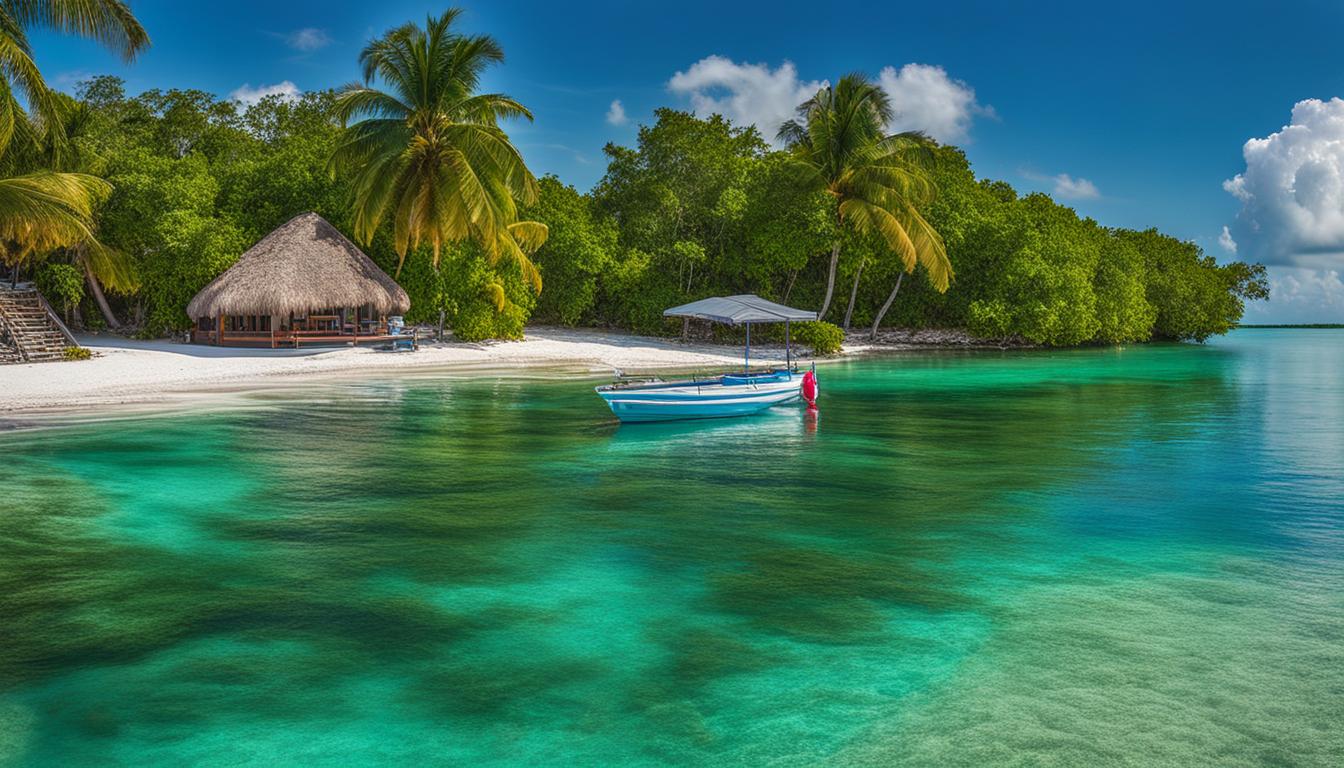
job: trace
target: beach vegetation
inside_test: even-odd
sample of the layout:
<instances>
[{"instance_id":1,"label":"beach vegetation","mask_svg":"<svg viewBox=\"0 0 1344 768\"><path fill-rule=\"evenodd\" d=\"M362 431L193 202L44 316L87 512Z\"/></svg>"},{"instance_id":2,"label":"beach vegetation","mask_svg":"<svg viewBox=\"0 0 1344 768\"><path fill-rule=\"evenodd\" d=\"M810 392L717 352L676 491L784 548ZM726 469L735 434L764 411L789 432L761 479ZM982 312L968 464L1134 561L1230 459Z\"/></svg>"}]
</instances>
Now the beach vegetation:
<instances>
[{"instance_id":1,"label":"beach vegetation","mask_svg":"<svg viewBox=\"0 0 1344 768\"><path fill-rule=\"evenodd\" d=\"M361 53L364 80L343 89L243 104L196 90L151 90L132 96L115 77L95 76L78 85L74 98L43 97L52 120L18 119L3 157L0 203L16 215L3 253L7 262L40 277L58 304L70 304L76 323L154 336L190 328L186 303L253 243L295 215L313 210L353 237L410 295L407 321L446 325L461 341L521 337L527 322L617 328L645 334L679 335L684 324L663 318L664 308L713 295L753 293L794 306L823 309L835 324L795 330L820 350L834 347L837 329L885 327L965 329L975 336L1050 345L1115 344L1159 339L1202 340L1236 327L1247 302L1268 295L1264 268L1239 262L1221 263L1195 245L1158 232L1107 228L1041 193L1021 195L1005 182L978 178L962 150L913 134L886 134L888 106L874 84L855 75L813 96L773 147L755 126L669 108L657 109L629 146L608 144L604 176L587 192L553 176L535 179L501 126L531 114L512 98L480 92L480 74L503 58L494 39L460 33L451 12L378 36ZM55 266L67 265L85 279L82 291L72 289L72 274ZM482 182L473 186L458 176L469 167Z\"/></svg>"},{"instance_id":2,"label":"beach vegetation","mask_svg":"<svg viewBox=\"0 0 1344 768\"><path fill-rule=\"evenodd\" d=\"M899 261L894 288L873 318L873 336L899 292L904 276L922 265L936 291L946 291L954 275L942 238L921 212L935 199L933 142L918 132L886 133L895 113L884 90L862 74L849 74L826 86L798 108L798 119L785 122L778 131L793 161L788 165L802 188L821 191L830 197L839 229L871 236L885 247L878 251ZM832 242L819 318L825 320L831 306L843 240L837 233ZM866 259L859 257L845 323L847 328L852 317L853 301Z\"/></svg>"},{"instance_id":3,"label":"beach vegetation","mask_svg":"<svg viewBox=\"0 0 1344 768\"><path fill-rule=\"evenodd\" d=\"M0 135L0 262L14 269L45 257L54 251L96 244L95 210L111 191L107 182L90 173L61 169L78 158L78 146L65 131L72 117L72 102L48 86L36 63L28 34L35 29L78 35L98 42L130 61L149 44L148 35L124 3L117 0L37 0L33 2L7 3L0 14Z\"/></svg>"},{"instance_id":4,"label":"beach vegetation","mask_svg":"<svg viewBox=\"0 0 1344 768\"><path fill-rule=\"evenodd\" d=\"M803 322L792 325L792 332L793 340L811 348L814 354L821 356L832 355L840 352L844 341L845 333L840 327L825 321Z\"/></svg>"},{"instance_id":5,"label":"beach vegetation","mask_svg":"<svg viewBox=\"0 0 1344 768\"><path fill-rule=\"evenodd\" d=\"M490 36L462 34L455 29L460 9L449 9L441 15L428 17L423 27L406 23L371 41L358 56L364 82L346 85L335 95L335 114L344 126L331 156L333 170L348 175L354 235L366 245L385 222L390 225L400 273L408 251L427 244L436 269L445 247L471 239L491 262L512 261L539 293L542 279L529 257L547 238L544 223L519 221L518 206L536 201L536 181L499 122L506 119L533 119L529 109L502 93L479 93L480 79L488 67L503 61L503 48ZM507 301L499 291L491 291L501 310Z\"/></svg>"},{"instance_id":6,"label":"beach vegetation","mask_svg":"<svg viewBox=\"0 0 1344 768\"><path fill-rule=\"evenodd\" d=\"M72 318L72 311L79 306L84 297L84 277L73 265L62 263L44 263L34 272L35 283L48 301L61 310L68 323Z\"/></svg>"},{"instance_id":7,"label":"beach vegetation","mask_svg":"<svg viewBox=\"0 0 1344 768\"><path fill-rule=\"evenodd\" d=\"M518 220L545 223L548 237L527 256L545 283L540 293L519 261L494 257L476 238L442 245L437 269L427 241L400 255L390 226L375 231L364 250L401 283L411 297L410 322L444 323L461 339L518 338L527 322L623 328L640 333L678 335L682 324L663 319L662 309L706 296L750 292L795 306L819 307L825 298L832 247L841 244L832 304L843 304L851 325L965 329L982 338L1013 337L1044 345L1135 342L1154 338L1203 339L1234 327L1246 301L1265 295L1264 270L1237 262L1221 265L1194 245L1159 233L1106 228L1042 194L1020 195L1004 182L977 179L959 148L929 145L930 178L938 193L920 212L939 237L957 276L944 293L929 279L910 279L905 264L880 233L841 226L831 194L798 181L793 153L771 149L754 128L665 108L640 130L633 147L607 146L608 171L589 193L550 176L537 180L535 201L518 207ZM182 90L127 96L113 78L94 78L78 90L91 115L82 143L112 190L98 212L98 242L127 256L135 281L108 291L113 311L149 336L189 327L185 303L253 243L295 214L312 209L346 232L355 232L349 201L355 175L329 172L328 159L343 136L334 93L310 93L294 101L271 97L247 108ZM83 321L107 320L86 294ZM899 298L882 318L881 311L899 282Z\"/></svg>"}]
</instances>

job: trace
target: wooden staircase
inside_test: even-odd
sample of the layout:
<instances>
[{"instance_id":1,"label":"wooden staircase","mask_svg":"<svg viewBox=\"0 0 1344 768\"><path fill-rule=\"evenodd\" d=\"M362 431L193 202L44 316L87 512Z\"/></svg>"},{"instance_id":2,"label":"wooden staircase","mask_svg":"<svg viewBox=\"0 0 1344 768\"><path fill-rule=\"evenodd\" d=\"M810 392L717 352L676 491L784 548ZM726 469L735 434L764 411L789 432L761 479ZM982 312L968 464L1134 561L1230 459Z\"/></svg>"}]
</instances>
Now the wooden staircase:
<instances>
[{"instance_id":1,"label":"wooden staircase","mask_svg":"<svg viewBox=\"0 0 1344 768\"><path fill-rule=\"evenodd\" d=\"M63 360L65 348L79 345L36 288L20 285L17 290L0 285L0 363L31 363Z\"/></svg>"}]
</instances>

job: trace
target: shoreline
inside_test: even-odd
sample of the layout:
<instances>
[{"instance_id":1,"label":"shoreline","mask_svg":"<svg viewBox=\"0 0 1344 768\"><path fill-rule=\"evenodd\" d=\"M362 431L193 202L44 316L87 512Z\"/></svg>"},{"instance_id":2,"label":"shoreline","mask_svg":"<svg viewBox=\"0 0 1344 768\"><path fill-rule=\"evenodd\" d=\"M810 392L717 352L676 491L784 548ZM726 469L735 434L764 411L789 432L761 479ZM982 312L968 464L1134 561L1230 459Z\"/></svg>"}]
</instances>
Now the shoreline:
<instances>
[{"instance_id":1,"label":"shoreline","mask_svg":"<svg viewBox=\"0 0 1344 768\"><path fill-rule=\"evenodd\" d=\"M111 336L80 335L79 342L95 352L89 360L0 366L0 417L62 417L104 410L139 412L188 405L204 399L224 400L246 393L300 387L307 383L353 380L389 374L396 376L499 377L504 376L600 378L606 376L722 370L742 363L739 347L703 342L634 335L618 331L540 326L528 328L522 341L424 343L417 352L390 353L369 347L328 347L293 350L212 347L165 340L140 340ZM1012 348L980 342L958 332L885 335L878 343L869 343L865 334L851 333L841 354L814 359L823 363L891 352ZM752 345L752 364L783 365L785 349L779 345ZM810 355L795 355L795 360L814 361Z\"/></svg>"},{"instance_id":2,"label":"shoreline","mask_svg":"<svg viewBox=\"0 0 1344 768\"><path fill-rule=\"evenodd\" d=\"M400 376L436 375L470 377L522 375L593 377L726 367L741 363L741 353L735 347L640 336L600 330L529 327L523 340L479 343L424 343L417 352L390 353L370 348L333 347L285 350L210 347L163 340L146 341L109 336L79 336L79 342L95 352L92 360L21 364L0 366L0 417L53 416L128 406L178 405L200 398L300 386L307 382L365 378L385 374ZM753 347L753 363L783 365L783 347Z\"/></svg>"}]
</instances>

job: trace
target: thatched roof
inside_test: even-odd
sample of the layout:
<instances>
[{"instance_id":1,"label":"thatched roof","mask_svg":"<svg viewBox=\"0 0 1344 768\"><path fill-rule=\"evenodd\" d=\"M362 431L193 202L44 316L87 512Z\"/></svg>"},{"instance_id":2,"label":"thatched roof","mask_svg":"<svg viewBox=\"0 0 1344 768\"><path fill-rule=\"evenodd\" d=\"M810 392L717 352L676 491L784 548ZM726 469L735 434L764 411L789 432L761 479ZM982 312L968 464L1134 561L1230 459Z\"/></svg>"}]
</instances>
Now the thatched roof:
<instances>
[{"instance_id":1,"label":"thatched roof","mask_svg":"<svg viewBox=\"0 0 1344 768\"><path fill-rule=\"evenodd\" d=\"M295 217L269 234L244 253L235 264L202 289L187 306L188 315L193 318L227 315L284 315L307 312L324 308L353 307L371 304L379 313L396 314L409 310L410 302L406 292L365 254L328 222L316 213L310 212Z\"/></svg>"}]
</instances>

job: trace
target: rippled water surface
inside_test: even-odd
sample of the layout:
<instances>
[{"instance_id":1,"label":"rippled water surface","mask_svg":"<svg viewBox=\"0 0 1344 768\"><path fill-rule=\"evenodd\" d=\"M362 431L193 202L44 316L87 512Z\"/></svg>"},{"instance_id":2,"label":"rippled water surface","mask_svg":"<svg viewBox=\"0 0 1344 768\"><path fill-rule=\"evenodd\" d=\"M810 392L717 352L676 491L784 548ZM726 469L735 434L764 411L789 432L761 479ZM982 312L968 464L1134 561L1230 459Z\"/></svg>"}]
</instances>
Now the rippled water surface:
<instances>
[{"instance_id":1,"label":"rippled water surface","mask_svg":"<svg viewBox=\"0 0 1344 768\"><path fill-rule=\"evenodd\" d=\"M332 385L251 400L244 407L0 433L0 765L658 765L1344 765L1344 332L1243 330L1207 346L1167 345L1084 351L908 355L825 366L819 420L787 407L747 420L617 428L587 381L425 380Z\"/></svg>"}]
</instances>

